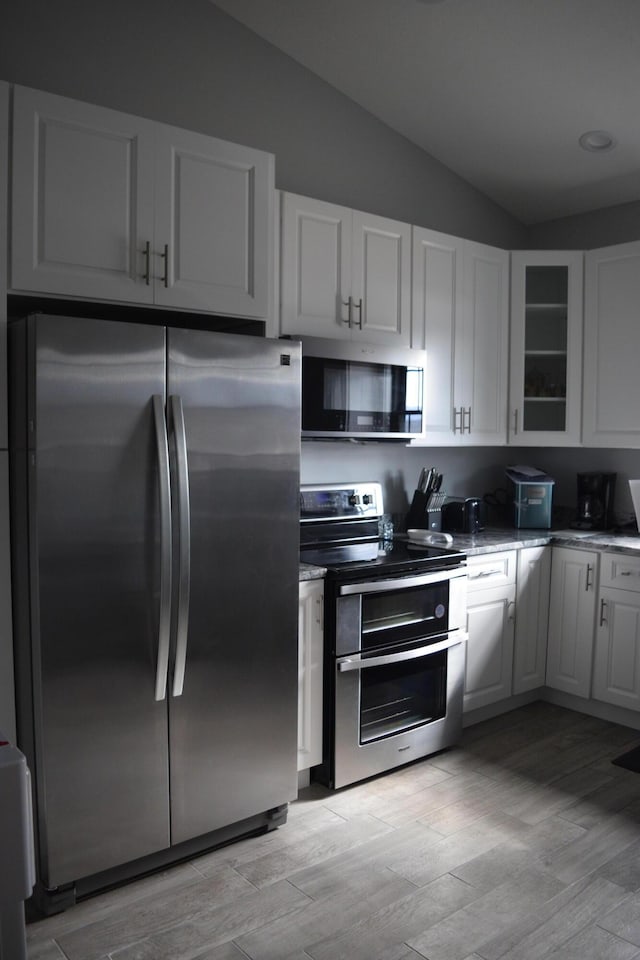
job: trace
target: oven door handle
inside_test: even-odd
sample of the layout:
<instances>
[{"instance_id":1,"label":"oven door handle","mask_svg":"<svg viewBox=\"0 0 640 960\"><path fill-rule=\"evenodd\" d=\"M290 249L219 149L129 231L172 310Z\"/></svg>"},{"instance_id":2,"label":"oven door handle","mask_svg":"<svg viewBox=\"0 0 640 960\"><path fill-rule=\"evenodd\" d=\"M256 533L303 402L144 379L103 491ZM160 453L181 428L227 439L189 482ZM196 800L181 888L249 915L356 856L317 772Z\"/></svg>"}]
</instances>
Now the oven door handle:
<instances>
[{"instance_id":1,"label":"oven door handle","mask_svg":"<svg viewBox=\"0 0 640 960\"><path fill-rule=\"evenodd\" d=\"M397 590L444 582L453 579L467 577L467 571L466 566L462 565L458 567L412 576L400 576L395 578L381 579L373 581L344 584L339 587L339 595L363 594L391 590Z\"/></svg>"},{"instance_id":2,"label":"oven door handle","mask_svg":"<svg viewBox=\"0 0 640 960\"><path fill-rule=\"evenodd\" d=\"M450 635L444 640L423 646L419 648L376 657L368 657L364 659L354 659L350 657L341 658L337 660L337 668L339 672L353 671L394 664L435 654L451 648L467 641L469 633L463 632L458 632Z\"/></svg>"}]
</instances>

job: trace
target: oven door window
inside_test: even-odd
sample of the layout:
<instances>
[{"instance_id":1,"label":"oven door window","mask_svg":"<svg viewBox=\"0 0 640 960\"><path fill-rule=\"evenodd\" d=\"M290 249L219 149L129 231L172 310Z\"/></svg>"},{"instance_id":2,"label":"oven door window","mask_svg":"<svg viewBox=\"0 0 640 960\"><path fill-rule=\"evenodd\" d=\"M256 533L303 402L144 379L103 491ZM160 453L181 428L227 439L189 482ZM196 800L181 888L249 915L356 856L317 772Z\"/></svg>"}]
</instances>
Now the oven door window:
<instances>
[{"instance_id":1,"label":"oven door window","mask_svg":"<svg viewBox=\"0 0 640 960\"><path fill-rule=\"evenodd\" d=\"M362 652L409 642L444 633L448 630L449 580L444 580L431 585L380 593L364 594L362 598L362 625L361 648Z\"/></svg>"},{"instance_id":2,"label":"oven door window","mask_svg":"<svg viewBox=\"0 0 640 960\"><path fill-rule=\"evenodd\" d=\"M363 744L399 733L417 726L443 718L446 714L447 652L444 651L411 660L363 669L360 673L360 743Z\"/></svg>"}]
</instances>

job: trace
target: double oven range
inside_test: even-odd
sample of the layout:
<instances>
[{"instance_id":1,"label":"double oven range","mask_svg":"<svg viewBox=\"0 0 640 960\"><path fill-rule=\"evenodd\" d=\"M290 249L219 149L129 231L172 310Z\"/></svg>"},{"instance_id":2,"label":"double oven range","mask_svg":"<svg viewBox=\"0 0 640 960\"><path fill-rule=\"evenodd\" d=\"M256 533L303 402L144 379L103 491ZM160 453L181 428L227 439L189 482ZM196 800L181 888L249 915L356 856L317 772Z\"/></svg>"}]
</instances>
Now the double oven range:
<instances>
[{"instance_id":1,"label":"double oven range","mask_svg":"<svg viewBox=\"0 0 640 960\"><path fill-rule=\"evenodd\" d=\"M301 489L301 561L325 567L325 640L323 762L313 770L313 778L337 789L453 745L461 735L466 632L466 555L460 551L432 545L415 545L402 538L385 538L378 533L384 508L380 483L302 485Z\"/></svg>"}]
</instances>

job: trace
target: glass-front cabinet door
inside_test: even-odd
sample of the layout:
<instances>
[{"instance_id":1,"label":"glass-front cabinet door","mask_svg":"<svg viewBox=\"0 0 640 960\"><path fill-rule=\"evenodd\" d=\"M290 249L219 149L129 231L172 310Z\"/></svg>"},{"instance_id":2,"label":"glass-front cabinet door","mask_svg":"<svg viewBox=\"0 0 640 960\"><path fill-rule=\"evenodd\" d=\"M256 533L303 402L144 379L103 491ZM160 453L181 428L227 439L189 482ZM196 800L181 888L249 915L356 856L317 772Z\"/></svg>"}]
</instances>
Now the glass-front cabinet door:
<instances>
[{"instance_id":1,"label":"glass-front cabinet door","mask_svg":"<svg viewBox=\"0 0 640 960\"><path fill-rule=\"evenodd\" d=\"M583 253L570 251L521 251L512 253L511 268L511 336L509 438L510 444L526 446L579 444L581 423L581 384L583 309Z\"/></svg>"}]
</instances>

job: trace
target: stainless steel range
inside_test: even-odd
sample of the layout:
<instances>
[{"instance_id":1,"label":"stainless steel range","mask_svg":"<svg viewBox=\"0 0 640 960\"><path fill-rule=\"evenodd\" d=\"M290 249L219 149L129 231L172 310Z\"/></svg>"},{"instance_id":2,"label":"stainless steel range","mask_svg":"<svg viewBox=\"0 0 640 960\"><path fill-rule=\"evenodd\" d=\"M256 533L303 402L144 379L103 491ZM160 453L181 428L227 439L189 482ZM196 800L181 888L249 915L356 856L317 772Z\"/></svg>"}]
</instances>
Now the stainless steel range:
<instances>
[{"instance_id":1,"label":"stainless steel range","mask_svg":"<svg viewBox=\"0 0 640 960\"><path fill-rule=\"evenodd\" d=\"M383 539L378 532L383 510L382 488L377 482L352 484L308 485L301 486L301 561L326 566L325 609L325 657L323 763L313 771L314 778L337 789L453 745L461 735L466 623L466 554L434 544L413 544L402 538Z\"/></svg>"}]
</instances>

